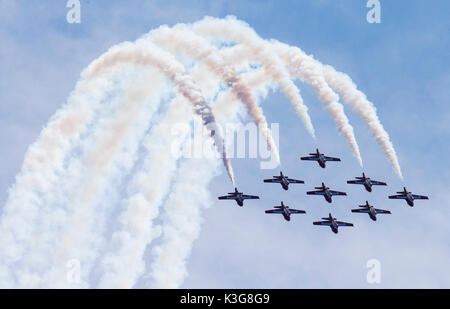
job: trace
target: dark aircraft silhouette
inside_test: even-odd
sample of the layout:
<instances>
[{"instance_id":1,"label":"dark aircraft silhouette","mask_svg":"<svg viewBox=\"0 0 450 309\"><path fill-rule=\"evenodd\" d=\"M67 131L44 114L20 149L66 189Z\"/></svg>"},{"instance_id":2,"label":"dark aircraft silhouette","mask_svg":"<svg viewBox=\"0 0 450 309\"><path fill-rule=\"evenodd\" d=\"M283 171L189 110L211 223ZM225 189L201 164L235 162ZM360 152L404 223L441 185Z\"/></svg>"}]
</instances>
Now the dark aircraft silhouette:
<instances>
[{"instance_id":1,"label":"dark aircraft silhouette","mask_svg":"<svg viewBox=\"0 0 450 309\"><path fill-rule=\"evenodd\" d=\"M267 210L264 212L267 214L282 214L284 218L286 221L290 221L290 215L293 214L303 214L307 213L303 210L300 210L288 208L290 207L286 205L285 206L282 200L281 202L281 206L274 206L275 209Z\"/></svg>"},{"instance_id":2,"label":"dark aircraft silhouette","mask_svg":"<svg viewBox=\"0 0 450 309\"><path fill-rule=\"evenodd\" d=\"M226 196L221 196L217 198L220 200L235 200L239 206L243 207L243 203L245 199L259 199L259 196L247 195L243 194L243 192L239 192L236 187L235 190L235 192L228 193L228 195Z\"/></svg>"},{"instance_id":3,"label":"dark aircraft silhouette","mask_svg":"<svg viewBox=\"0 0 450 309\"><path fill-rule=\"evenodd\" d=\"M332 196L335 195L346 195L344 196L348 195L344 192L329 190L329 187L325 186L325 185L322 181L322 186L320 187L315 187L316 191L309 191L308 190L307 195L323 195L326 201L330 203L332 202Z\"/></svg>"},{"instance_id":4,"label":"dark aircraft silhouette","mask_svg":"<svg viewBox=\"0 0 450 309\"><path fill-rule=\"evenodd\" d=\"M320 153L318 149L316 149L316 153L312 153L308 154L311 156L301 157L301 160L317 161L319 165L323 168L327 167L326 166L326 162L329 161L341 161L340 158L337 158L326 156L322 153Z\"/></svg>"},{"instance_id":5,"label":"dark aircraft silhouette","mask_svg":"<svg viewBox=\"0 0 450 309\"><path fill-rule=\"evenodd\" d=\"M391 212L387 210L379 209L377 209L375 208L366 201L366 204L364 205L357 205L362 208L356 209L352 209L351 212L356 213L365 213L369 214L369 217L374 221L378 220L377 219L376 215L379 214L391 214Z\"/></svg>"},{"instance_id":6,"label":"dark aircraft silhouette","mask_svg":"<svg viewBox=\"0 0 450 309\"><path fill-rule=\"evenodd\" d=\"M303 184L304 182L305 181L288 178L288 176L283 175L283 174L280 170L280 176L273 176L273 179L265 179L264 182L269 183L280 183L282 187L284 190L288 190L290 182L291 183L298 183Z\"/></svg>"},{"instance_id":7,"label":"dark aircraft silhouette","mask_svg":"<svg viewBox=\"0 0 450 309\"><path fill-rule=\"evenodd\" d=\"M410 193L412 192L407 191L406 187L404 187L404 190L400 192L396 192L399 194L395 195L389 196L389 199L405 199L408 205L412 207L414 206L414 200L419 199L428 199L428 196L417 195Z\"/></svg>"},{"instance_id":8,"label":"dark aircraft silhouette","mask_svg":"<svg viewBox=\"0 0 450 309\"><path fill-rule=\"evenodd\" d=\"M368 192L372 192L372 186L375 185L381 185L385 186L388 185L384 182L379 181L371 180L371 178L365 176L365 172L364 174L363 172L362 177L356 177L355 176L356 180L350 180L346 182L349 184L362 184Z\"/></svg>"},{"instance_id":9,"label":"dark aircraft silhouette","mask_svg":"<svg viewBox=\"0 0 450 309\"><path fill-rule=\"evenodd\" d=\"M321 221L313 222L313 225L330 226L331 230L336 234L338 233L338 227L341 226L352 226L353 228L353 225L354 224L341 221L337 221L336 218L332 217L331 213L329 213L329 217L321 218L325 221Z\"/></svg>"}]
</instances>

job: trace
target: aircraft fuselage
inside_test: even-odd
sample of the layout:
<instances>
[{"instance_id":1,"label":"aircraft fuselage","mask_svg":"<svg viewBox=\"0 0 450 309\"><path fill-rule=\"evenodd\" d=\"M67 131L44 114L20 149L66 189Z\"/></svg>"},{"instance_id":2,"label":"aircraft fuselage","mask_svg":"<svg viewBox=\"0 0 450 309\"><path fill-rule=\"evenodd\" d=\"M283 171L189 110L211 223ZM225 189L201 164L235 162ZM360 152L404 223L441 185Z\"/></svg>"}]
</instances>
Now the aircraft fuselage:
<instances>
[{"instance_id":1,"label":"aircraft fuselage","mask_svg":"<svg viewBox=\"0 0 450 309\"><path fill-rule=\"evenodd\" d=\"M336 234L338 233L338 224L333 220L332 222L331 220L331 223L330 227L332 231Z\"/></svg>"},{"instance_id":2,"label":"aircraft fuselage","mask_svg":"<svg viewBox=\"0 0 450 309\"><path fill-rule=\"evenodd\" d=\"M378 220L377 219L376 215L376 211L375 211L374 207L370 207L369 210L369 217L374 221Z\"/></svg>"},{"instance_id":3,"label":"aircraft fuselage","mask_svg":"<svg viewBox=\"0 0 450 309\"><path fill-rule=\"evenodd\" d=\"M406 199L405 199L408 205L412 207L414 206L414 200L413 196L409 193L407 194L406 195Z\"/></svg>"},{"instance_id":4,"label":"aircraft fuselage","mask_svg":"<svg viewBox=\"0 0 450 309\"><path fill-rule=\"evenodd\" d=\"M332 194L327 190L326 190L323 196L324 196L325 199L328 203L332 203Z\"/></svg>"},{"instance_id":5,"label":"aircraft fuselage","mask_svg":"<svg viewBox=\"0 0 450 309\"><path fill-rule=\"evenodd\" d=\"M283 211L283 213L282 213L284 218L286 221L290 221L290 214L289 210L285 208Z\"/></svg>"},{"instance_id":6,"label":"aircraft fuselage","mask_svg":"<svg viewBox=\"0 0 450 309\"><path fill-rule=\"evenodd\" d=\"M283 176L281 183L282 187L284 190L288 190L289 186L289 181L285 178Z\"/></svg>"},{"instance_id":7,"label":"aircraft fuselage","mask_svg":"<svg viewBox=\"0 0 450 309\"><path fill-rule=\"evenodd\" d=\"M365 188L368 192L372 192L372 184L370 180L368 179L367 178L364 182L364 186Z\"/></svg>"},{"instance_id":8,"label":"aircraft fuselage","mask_svg":"<svg viewBox=\"0 0 450 309\"><path fill-rule=\"evenodd\" d=\"M238 194L235 199L238 205L241 207L243 206L243 202L244 200L240 194Z\"/></svg>"},{"instance_id":9,"label":"aircraft fuselage","mask_svg":"<svg viewBox=\"0 0 450 309\"><path fill-rule=\"evenodd\" d=\"M326 166L326 161L323 155L319 155L318 157L318 161L317 162L319 163L320 167L325 168Z\"/></svg>"}]
</instances>

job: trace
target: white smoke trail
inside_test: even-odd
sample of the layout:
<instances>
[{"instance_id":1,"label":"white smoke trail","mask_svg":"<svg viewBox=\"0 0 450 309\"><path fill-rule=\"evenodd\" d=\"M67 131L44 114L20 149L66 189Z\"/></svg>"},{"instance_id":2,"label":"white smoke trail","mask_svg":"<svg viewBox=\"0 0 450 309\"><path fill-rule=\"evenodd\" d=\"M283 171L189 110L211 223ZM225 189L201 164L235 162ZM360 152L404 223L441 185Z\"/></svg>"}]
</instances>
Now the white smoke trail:
<instances>
[{"instance_id":1,"label":"white smoke trail","mask_svg":"<svg viewBox=\"0 0 450 309\"><path fill-rule=\"evenodd\" d=\"M73 187L69 189L67 201L69 205L66 217L61 226L55 226L55 230L64 229L60 236L55 232L53 237L57 240L49 261L52 268L42 276L44 287L70 287L71 283L67 281L66 276L67 269L63 266L72 259L78 260L83 265L83 270L80 287L87 287L89 272L103 242L105 213L111 210L111 206L104 202L99 203L106 189L113 184L115 179L121 179L133 166L140 141L147 128L152 115L158 108L160 96L167 91L161 82L163 76L152 70L144 80L140 81L128 91L124 97L119 99L118 108L112 116L105 119L99 129L84 143L85 153L79 162L72 164L70 179L74 179ZM147 100L150 95L152 100Z\"/></svg>"},{"instance_id":2,"label":"white smoke trail","mask_svg":"<svg viewBox=\"0 0 450 309\"><path fill-rule=\"evenodd\" d=\"M65 224L70 207L69 198L70 186L79 186L81 174L89 166L80 166L81 164L77 158L78 153L87 148L93 149L92 144L87 144L89 135L84 133L79 141L75 150L68 153L64 165L64 170L59 173L59 183L54 186L51 190L51 198L47 197L44 204L39 207L39 215L34 222L34 233L30 236L30 240L27 246L27 253L23 255L21 259L15 263L14 270L15 276L18 281L18 285L22 287L36 287L42 279L42 273L47 270L50 258L50 253L58 243L58 239ZM96 132L97 129L102 128L101 124L107 123L104 119L109 119L110 115L118 113L116 110L120 100L114 100L105 104L96 117L101 119L99 122L95 121L88 129L87 133ZM120 84L121 87L129 88L131 83L128 79L122 77L115 81L116 85ZM130 92L138 95L133 87ZM121 94L120 90L115 92Z\"/></svg>"},{"instance_id":3,"label":"white smoke trail","mask_svg":"<svg viewBox=\"0 0 450 309\"><path fill-rule=\"evenodd\" d=\"M254 30L247 25L233 18L219 19L207 17L202 20L193 24L192 27L193 31L203 36L216 38L224 37L230 40L244 44L250 49L252 56L264 64L264 68L272 78L275 81L279 84L280 88L290 101L295 110L300 117L303 123L310 134L315 138L314 129L308 111L307 107L304 103L299 90L292 81L288 73L281 60L273 50L272 46L266 41L260 38Z\"/></svg>"},{"instance_id":4,"label":"white smoke trail","mask_svg":"<svg viewBox=\"0 0 450 309\"><path fill-rule=\"evenodd\" d=\"M221 157L229 177L233 185L235 184L234 175L230 161L227 155L221 128L216 123L214 115L212 113L211 108L207 105L202 93L191 77L187 75L176 75L174 79L175 82L178 86L178 90L192 103L194 110L202 119L204 127L205 127L214 141L217 152Z\"/></svg>"},{"instance_id":5,"label":"white smoke trail","mask_svg":"<svg viewBox=\"0 0 450 309\"><path fill-rule=\"evenodd\" d=\"M325 80L321 71L314 66L308 66L302 70L306 80L314 88L317 95L337 124L339 132L343 135L350 146L354 155L362 167L362 161L358 145L355 138L353 128L344 112L343 106L339 101L339 97L328 85ZM232 17L221 19L212 18L208 17L193 25L193 29L197 32L209 37L217 38L222 38L243 44L248 47L248 56L242 59L248 59L249 56L257 60L255 53L262 48L263 44L258 41L264 41L247 24ZM266 42L265 48L275 54L274 49L270 43ZM290 73L284 73L284 78L290 80ZM269 57L264 57L261 61L265 64ZM243 52L243 49L237 49L241 56Z\"/></svg>"},{"instance_id":6,"label":"white smoke trail","mask_svg":"<svg viewBox=\"0 0 450 309\"><path fill-rule=\"evenodd\" d=\"M212 202L207 187L212 178L217 174L217 161L212 159L188 159L182 163L178 171L177 180L164 206L165 212L162 239L162 243L154 249L155 259L151 266L151 276L154 281L154 288L176 288L180 286L186 276L186 260L191 251L193 242L198 236L200 232L201 220L201 209L209 206Z\"/></svg>"},{"instance_id":7,"label":"white smoke trail","mask_svg":"<svg viewBox=\"0 0 450 309\"><path fill-rule=\"evenodd\" d=\"M61 180L61 176L64 172L64 162L70 150L78 143L80 136L86 129L88 125L93 119L95 111L101 108L103 100L112 89L112 83L108 80L108 76L94 80L88 77L86 68L81 74L81 78L64 106L53 115L34 143L28 149L20 172L16 177L15 184L10 188L7 201L4 207L0 227L0 245L2 249L0 255L0 287L12 287L18 282L11 272L14 268L10 265L19 262L36 234L36 226L34 222L39 218L42 211L48 212L49 205L47 201L54 200L53 188L57 187Z\"/></svg>"},{"instance_id":8,"label":"white smoke trail","mask_svg":"<svg viewBox=\"0 0 450 309\"><path fill-rule=\"evenodd\" d=\"M143 144L147 152L145 160L138 173L134 175L128 191L135 192L126 200L124 208L119 216L119 229L113 233L111 239L110 250L102 259L100 266L104 271L99 284L100 288L131 288L142 274L145 268L144 253L147 245L158 235L157 230L152 224L153 219L159 215L159 206L162 202L165 195L169 192L170 184L176 170L176 163L181 154L180 150L185 138L181 137L174 140L174 125L187 124L190 119L189 115L193 115L191 107L184 97L178 95L170 104L169 110L159 124L153 127Z\"/></svg>"},{"instance_id":9,"label":"white smoke trail","mask_svg":"<svg viewBox=\"0 0 450 309\"><path fill-rule=\"evenodd\" d=\"M96 62L90 73L94 75L101 74L105 68L109 68L121 64L127 63L145 65L153 65L160 69L174 82L178 85L178 90L194 105L206 105L200 89L196 86L194 82L184 71L184 67L173 58L173 56L163 51L151 43L138 40L135 45L131 44L116 50L116 52L109 53L109 57L101 59L101 61ZM65 258L70 259L69 253L74 251L69 249L67 244L72 243L71 247L77 247L72 244L76 238L75 228L67 234L66 241L62 244L63 249L58 253ZM219 130L215 129L214 140L216 147L221 151L220 154L224 154L224 158L225 164L229 163L225 155L225 149L222 144L222 138ZM75 222L72 226L82 225L83 209L75 218ZM59 269L52 272L51 278L55 278L59 276ZM227 170L231 170L231 165L226 165ZM233 181L232 172L228 173ZM205 120L203 124L208 124ZM213 124L214 119L210 120Z\"/></svg>"},{"instance_id":10,"label":"white smoke trail","mask_svg":"<svg viewBox=\"0 0 450 309\"><path fill-rule=\"evenodd\" d=\"M166 53L159 49L154 44L147 43L140 45L138 44L143 42L141 41L136 43L137 48L132 46L127 50L122 49L118 50L116 54L112 53L110 57L97 64L98 68L95 69L93 74L100 74L103 67L111 67L115 64L128 63L137 63L141 65L155 65L156 67L163 68L165 73L178 85L178 90L195 106L204 106L206 105L200 89L196 86L191 78L184 73L184 68L171 55ZM216 146L221 149L219 144L222 140L219 133L216 132L214 141Z\"/></svg>"},{"instance_id":11,"label":"white smoke trail","mask_svg":"<svg viewBox=\"0 0 450 309\"><path fill-rule=\"evenodd\" d=\"M403 180L403 177L398 159L393 145L388 134L382 125L377 115L375 106L367 99L366 95L359 90L348 75L335 71L335 69L328 65L324 67L324 74L328 84L334 89L342 95L343 101L351 105L360 117L365 120L370 130L378 143L382 148L398 176Z\"/></svg>"},{"instance_id":12,"label":"white smoke trail","mask_svg":"<svg viewBox=\"0 0 450 309\"><path fill-rule=\"evenodd\" d=\"M247 85L237 73L234 67L225 64L218 50L201 37L192 32L185 24L178 24L171 29L165 26L151 32L150 37L158 46L168 48L172 53L179 52L184 52L197 61L205 63L209 69L226 82L227 85L232 88L233 93L245 106L248 112L253 118L261 133L265 138L269 147L274 155L276 162L280 162L278 150L272 137L262 110L256 103L256 101Z\"/></svg>"},{"instance_id":13,"label":"white smoke trail","mask_svg":"<svg viewBox=\"0 0 450 309\"><path fill-rule=\"evenodd\" d=\"M154 249L155 260L151 265L151 271L150 275L154 282L152 286L158 288L176 288L180 286L187 275L186 261L190 254L194 242L199 234L201 223L201 210L211 204L207 195L207 186L212 176L206 167L214 162L187 160L179 173L178 182L174 185L174 189L164 206L165 212L163 218L163 237L160 245ZM239 100L231 91L223 91L217 97L214 107L215 115L224 122L236 122L237 108ZM267 87L272 85L272 81L268 77L261 69L246 73L242 77L253 91L263 97L267 94ZM192 185L193 179L184 177L196 177L195 186ZM205 165L201 171L198 165Z\"/></svg>"},{"instance_id":14,"label":"white smoke trail","mask_svg":"<svg viewBox=\"0 0 450 309\"><path fill-rule=\"evenodd\" d=\"M240 102L232 92L228 91L224 91L219 93L212 107L213 110L219 123L224 124L232 122L236 114L240 112ZM275 90L276 86L266 73L261 69L257 69L245 73L241 73L241 78L245 80L248 86L252 91L257 103L267 96L269 87Z\"/></svg>"},{"instance_id":15,"label":"white smoke trail","mask_svg":"<svg viewBox=\"0 0 450 309\"><path fill-rule=\"evenodd\" d=\"M120 49L116 48L108 54L108 58L103 58L96 61L91 71L94 76L105 70L109 69L115 65L126 64L153 65L164 72L169 79L176 84L178 89L191 103L193 107L198 108L197 112L202 118L205 126L211 131L211 135L214 139L217 152L221 155L228 174L234 185L234 177L230 161L223 146L223 139L221 129L214 126L214 117L211 113L205 114L201 113L202 108L209 108L200 90L193 79L186 73L183 65L175 59L173 55L166 52L154 44L144 39L138 39L135 44L127 42L122 44ZM212 134L213 130L215 134Z\"/></svg>"},{"instance_id":16,"label":"white smoke trail","mask_svg":"<svg viewBox=\"0 0 450 309\"><path fill-rule=\"evenodd\" d=\"M119 230L113 233L109 251L102 259L100 266L105 270L100 282L100 288L129 288L133 286L138 278L143 274L145 266L144 255L145 249L158 234L156 229L152 224L153 219L159 215L159 206L169 189L170 182L174 177L176 162L181 155L178 151L182 143L186 140L186 136L173 140L173 131L175 125L186 123L189 119L188 115L192 112L184 99L179 95L172 102L167 113L160 123L154 128L144 143L147 152L146 159L138 174L134 175L129 191L136 192L126 200L126 205L119 217L120 225ZM237 113L237 100L230 91L222 91L226 96L218 97L213 108L214 114L224 121L232 121ZM254 73L246 74L245 79L248 80L253 89L261 91L261 85L269 83L265 75ZM191 76L198 76L205 73L203 69L197 66L190 72ZM210 81L206 79L198 85L202 89L208 87ZM164 220L164 226L170 230L171 221ZM222 105L217 114L215 107L218 105ZM187 166L183 174L190 174ZM182 260L188 256L179 256ZM166 217L171 217L171 210ZM193 166L194 174L197 166Z\"/></svg>"},{"instance_id":17,"label":"white smoke trail","mask_svg":"<svg viewBox=\"0 0 450 309\"><path fill-rule=\"evenodd\" d=\"M324 65L312 57L306 54L299 47L292 47L277 41L273 41L274 46L289 68L292 75L301 79L307 79L306 73L310 67L314 67L314 72L319 72L323 75L326 82L332 89L342 95L343 102L352 106L354 111L366 122L370 130L378 143L382 148L395 171L402 180L403 178L396 153L388 134L382 125L377 115L375 106L367 99L366 95L359 90L348 75L336 71L332 66Z\"/></svg>"},{"instance_id":18,"label":"white smoke trail","mask_svg":"<svg viewBox=\"0 0 450 309\"><path fill-rule=\"evenodd\" d=\"M401 172L393 147L377 116L372 104L347 76L286 45L264 41L247 25L234 19L219 20L208 18L193 25L194 31L213 38L222 37L242 44L231 49L245 54L244 61L255 60L262 63L266 74L255 73L253 83L238 74L231 59L237 56L225 48L220 50L182 26L176 26L168 42L158 41L161 45L189 56L212 71L229 85L232 91L219 94L215 105L208 107L202 88L173 56L144 38L134 43L127 42L112 48L84 70L75 90L68 102L51 120L38 139L27 152L21 172L10 192L0 225L0 286L9 287L17 285L23 287L43 286L66 287L65 276L67 259L80 257L83 263L83 286L86 286L95 259L104 246L103 221L109 212L104 201L105 190L114 178L121 179L133 165L139 141L148 125L147 120L154 111L156 104L144 108L143 96L151 96L155 101L164 92L163 87L152 82L150 87L136 100L125 97L122 112L100 118L100 130L95 126L94 135L81 138L95 118L95 113L104 107L101 102L112 89L111 77L118 71L123 79L122 67L151 66L157 68L176 85L179 95L160 124L145 142L149 153L168 148L167 128L177 119L187 115L185 107L177 108L179 101L187 100L208 130L207 135L211 150L213 143L222 156L230 179L235 183L230 162L226 154L221 131L215 124L215 114L220 121L233 119L237 111L237 98L253 108L251 115L259 114L265 122L254 92L264 90L271 81L266 78L274 79L288 97L310 133L315 133L299 92L291 80L291 76L300 78L310 83L337 123L352 148L354 154L360 160L359 151L352 129L333 89L343 95L344 102L351 104L356 112L368 123L370 129L400 176ZM164 159L150 156L142 172L137 174L131 186L132 195L126 202L119 219L120 230L113 234L109 253L102 258L105 273L100 282L101 287L132 287L144 270L143 252L158 230L152 224L173 177L178 157ZM175 287L180 285L186 274L185 261L198 234L201 221L200 209L208 204L207 185L217 169L217 160L211 159L204 160L190 159L183 162L176 182L165 207L163 240L156 250L156 259L152 267L152 276L157 287ZM153 170L158 173L166 168L168 172L161 183L149 182L151 189L145 187ZM74 161L71 151L80 147L85 151L80 161ZM61 205L63 199L71 203L68 208ZM51 268L41 278L44 267ZM289 73L281 59L288 63ZM202 67L200 74L207 71ZM60 229L67 223L67 229ZM185 36L193 41L187 42ZM130 100L135 104L127 105Z\"/></svg>"}]
</instances>

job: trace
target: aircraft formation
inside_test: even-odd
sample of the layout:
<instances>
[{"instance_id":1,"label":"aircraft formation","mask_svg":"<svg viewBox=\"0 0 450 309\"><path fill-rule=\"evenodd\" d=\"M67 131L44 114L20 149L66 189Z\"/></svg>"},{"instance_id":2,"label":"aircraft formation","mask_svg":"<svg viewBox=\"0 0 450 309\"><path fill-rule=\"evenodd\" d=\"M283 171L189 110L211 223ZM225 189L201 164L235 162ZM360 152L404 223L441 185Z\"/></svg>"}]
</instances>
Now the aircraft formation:
<instances>
[{"instance_id":1,"label":"aircraft formation","mask_svg":"<svg viewBox=\"0 0 450 309\"><path fill-rule=\"evenodd\" d=\"M307 191L306 195L314 195L323 196L328 203L332 203L332 196L347 196L346 192L332 190L322 182L321 186L315 187L315 191ZM291 214L306 214L306 210L295 209L291 208L282 201L280 206L276 206L272 209L264 211L267 214L281 214L286 221L291 221ZM368 214L371 220L376 221L378 214L392 214L389 210L380 209L376 208L366 200L365 204L360 206L356 209L351 209L351 213L361 213ZM327 217L323 217L321 221L315 221L312 225L325 226L329 226L336 235L340 226L349 227L353 227L353 223L339 221L329 213ZM372 186L387 186L387 183L381 181L373 180L363 172L361 177L359 176L352 180L348 180L346 184L354 184L363 185L366 191L372 192ZM414 200L424 199L428 199L428 196L414 194L410 192L404 186L403 191L397 192L397 194L388 196L389 199L404 199L410 207L414 207ZM310 156L300 157L301 160L318 162L320 167L325 168L327 161L332 161L339 162L341 158L326 156L317 149L316 152L308 154ZM304 180L292 179L280 172L280 174L270 179L264 179L264 183L277 183L281 185L284 190L288 190L290 184L304 184ZM236 191L228 193L228 195L218 197L219 200L235 200L238 205L242 207L245 199L259 199L258 195L247 195L235 188Z\"/></svg>"}]
</instances>

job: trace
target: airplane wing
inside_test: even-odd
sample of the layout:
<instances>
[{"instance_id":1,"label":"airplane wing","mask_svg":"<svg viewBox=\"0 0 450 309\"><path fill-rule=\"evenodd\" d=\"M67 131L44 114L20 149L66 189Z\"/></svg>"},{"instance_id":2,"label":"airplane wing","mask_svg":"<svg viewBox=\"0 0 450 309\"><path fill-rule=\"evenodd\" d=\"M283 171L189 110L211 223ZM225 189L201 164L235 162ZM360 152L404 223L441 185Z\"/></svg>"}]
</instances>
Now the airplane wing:
<instances>
[{"instance_id":1,"label":"airplane wing","mask_svg":"<svg viewBox=\"0 0 450 309\"><path fill-rule=\"evenodd\" d=\"M391 214L391 212L387 210L379 209L375 209L376 213L379 214Z\"/></svg>"},{"instance_id":2,"label":"airplane wing","mask_svg":"<svg viewBox=\"0 0 450 309\"><path fill-rule=\"evenodd\" d=\"M333 195L348 195L344 192L330 190L329 192Z\"/></svg>"},{"instance_id":3,"label":"airplane wing","mask_svg":"<svg viewBox=\"0 0 450 309\"><path fill-rule=\"evenodd\" d=\"M259 196L247 195L242 195L242 198L245 199L259 199Z\"/></svg>"},{"instance_id":4,"label":"airplane wing","mask_svg":"<svg viewBox=\"0 0 450 309\"><path fill-rule=\"evenodd\" d=\"M372 185L382 185L386 186L387 184L384 182L378 181L374 181L372 180L370 181Z\"/></svg>"},{"instance_id":5,"label":"airplane wing","mask_svg":"<svg viewBox=\"0 0 450 309\"><path fill-rule=\"evenodd\" d=\"M324 159L327 161L341 161L340 158L331 157L327 156L324 156Z\"/></svg>"},{"instance_id":6,"label":"airplane wing","mask_svg":"<svg viewBox=\"0 0 450 309\"><path fill-rule=\"evenodd\" d=\"M307 211L294 209L289 209L289 212L292 214L305 214L306 212Z\"/></svg>"},{"instance_id":7,"label":"airplane wing","mask_svg":"<svg viewBox=\"0 0 450 309\"><path fill-rule=\"evenodd\" d=\"M264 179L264 182L267 183L280 183L283 181L280 179Z\"/></svg>"},{"instance_id":8,"label":"airplane wing","mask_svg":"<svg viewBox=\"0 0 450 309\"><path fill-rule=\"evenodd\" d=\"M316 161L320 158L317 156L309 156L305 157L302 157L299 159L303 160L307 160Z\"/></svg>"},{"instance_id":9,"label":"airplane wing","mask_svg":"<svg viewBox=\"0 0 450 309\"><path fill-rule=\"evenodd\" d=\"M336 221L336 222L338 225L339 226L355 226L351 223L349 223L340 221Z\"/></svg>"},{"instance_id":10,"label":"airplane wing","mask_svg":"<svg viewBox=\"0 0 450 309\"><path fill-rule=\"evenodd\" d=\"M225 196L219 196L218 199L221 200L229 200L234 199L232 200L236 199L236 196L234 195L229 195Z\"/></svg>"},{"instance_id":11,"label":"airplane wing","mask_svg":"<svg viewBox=\"0 0 450 309\"><path fill-rule=\"evenodd\" d=\"M394 195L387 197L390 199L406 199L406 195L404 194L400 194L398 195Z\"/></svg>"},{"instance_id":12,"label":"airplane wing","mask_svg":"<svg viewBox=\"0 0 450 309\"><path fill-rule=\"evenodd\" d=\"M318 222L313 222L313 226L314 225L330 226L331 225L331 221L316 221Z\"/></svg>"},{"instance_id":13,"label":"airplane wing","mask_svg":"<svg viewBox=\"0 0 450 309\"><path fill-rule=\"evenodd\" d=\"M428 199L428 197L427 196L417 195L413 195L415 194L412 195L414 199Z\"/></svg>"},{"instance_id":14,"label":"airplane wing","mask_svg":"<svg viewBox=\"0 0 450 309\"><path fill-rule=\"evenodd\" d=\"M362 184L365 182L361 180L350 180L346 182L349 184Z\"/></svg>"},{"instance_id":15,"label":"airplane wing","mask_svg":"<svg viewBox=\"0 0 450 309\"><path fill-rule=\"evenodd\" d=\"M298 183L302 184L305 182L301 180L299 180L288 178L287 180L291 183Z\"/></svg>"},{"instance_id":16,"label":"airplane wing","mask_svg":"<svg viewBox=\"0 0 450 309\"><path fill-rule=\"evenodd\" d=\"M324 195L325 193L325 191L321 190L317 191L309 191L308 190L307 195Z\"/></svg>"},{"instance_id":17,"label":"airplane wing","mask_svg":"<svg viewBox=\"0 0 450 309\"><path fill-rule=\"evenodd\" d=\"M266 210L265 213L272 214L279 214L283 213L283 210L279 209L274 209L270 210Z\"/></svg>"},{"instance_id":18,"label":"airplane wing","mask_svg":"<svg viewBox=\"0 0 450 309\"><path fill-rule=\"evenodd\" d=\"M369 209L360 208L358 209L352 209L351 212L356 213L369 213Z\"/></svg>"}]
</instances>

